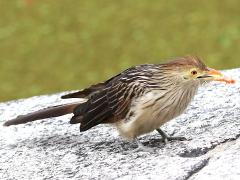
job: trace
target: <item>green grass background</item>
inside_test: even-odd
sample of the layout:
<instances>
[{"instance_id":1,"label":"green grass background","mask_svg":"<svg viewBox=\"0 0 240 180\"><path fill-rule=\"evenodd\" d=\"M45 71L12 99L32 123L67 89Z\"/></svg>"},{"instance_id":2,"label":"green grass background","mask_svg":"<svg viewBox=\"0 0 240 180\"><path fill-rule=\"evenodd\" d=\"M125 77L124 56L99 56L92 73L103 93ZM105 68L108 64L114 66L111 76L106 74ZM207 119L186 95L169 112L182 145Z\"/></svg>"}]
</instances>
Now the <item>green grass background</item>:
<instances>
[{"instance_id":1,"label":"green grass background","mask_svg":"<svg viewBox=\"0 0 240 180\"><path fill-rule=\"evenodd\" d=\"M240 0L207 0L199 1L187 0L183 1L177 0L62 0L0 0L0 101L4 101L19 98L29 97L35 95L52 93L67 90L80 89L108 78L130 66L142 63L159 63L166 59L187 55L196 55L202 57L209 66L220 69L236 68L240 66L239 54L240 50Z\"/></svg>"}]
</instances>

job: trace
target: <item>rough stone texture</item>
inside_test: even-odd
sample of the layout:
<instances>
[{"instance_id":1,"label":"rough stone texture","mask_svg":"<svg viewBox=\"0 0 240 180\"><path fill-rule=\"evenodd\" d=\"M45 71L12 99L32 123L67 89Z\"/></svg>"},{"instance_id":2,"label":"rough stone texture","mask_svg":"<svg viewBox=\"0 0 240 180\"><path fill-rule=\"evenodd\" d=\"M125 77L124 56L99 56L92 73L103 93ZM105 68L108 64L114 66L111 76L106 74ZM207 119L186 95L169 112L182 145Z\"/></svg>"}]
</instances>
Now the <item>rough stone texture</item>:
<instances>
[{"instance_id":1,"label":"rough stone texture","mask_svg":"<svg viewBox=\"0 0 240 180\"><path fill-rule=\"evenodd\" d=\"M159 140L160 136L155 132L145 135L140 138L144 145L151 147L155 152L151 153L147 152L133 152L136 145L119 137L117 132L114 127L109 127L102 125L96 127L84 133L79 133L79 129L78 125L71 125L68 123L70 115L35 122L17 126L7 127L1 127L2 122L18 115L27 113L51 105L66 102L60 99L60 94L45 96L33 97L29 99L0 103L0 179L117 179L192 179L196 180L201 179L240 179L240 82L240 69L226 70L226 74L235 78L238 82L233 85L227 85L219 83L213 83L206 85L200 89L198 94L186 112L179 117L164 125L163 129L170 134L185 136L192 140L179 142L171 142L165 145Z\"/></svg>"}]
</instances>

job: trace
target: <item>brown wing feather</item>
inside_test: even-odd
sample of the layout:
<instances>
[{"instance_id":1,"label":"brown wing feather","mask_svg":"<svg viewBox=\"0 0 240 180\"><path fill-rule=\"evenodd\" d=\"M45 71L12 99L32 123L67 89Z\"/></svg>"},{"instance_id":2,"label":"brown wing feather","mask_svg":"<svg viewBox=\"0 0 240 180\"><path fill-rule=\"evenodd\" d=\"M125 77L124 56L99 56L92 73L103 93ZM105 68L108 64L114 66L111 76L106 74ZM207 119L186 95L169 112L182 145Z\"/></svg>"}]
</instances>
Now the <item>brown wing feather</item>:
<instances>
[{"instance_id":1,"label":"brown wing feather","mask_svg":"<svg viewBox=\"0 0 240 180\"><path fill-rule=\"evenodd\" d=\"M113 123L119 120L126 115L130 107L131 100L128 98L121 98L125 92L125 89L118 89L118 86L114 86L108 87L107 87L98 93L91 96L87 104L86 103L85 111L79 110L83 108L80 107L80 109L76 108L75 113L73 119L77 119L80 115L81 119L81 122L80 131L85 131L91 128L92 127L102 123Z\"/></svg>"},{"instance_id":2,"label":"brown wing feather","mask_svg":"<svg viewBox=\"0 0 240 180\"><path fill-rule=\"evenodd\" d=\"M91 95L89 99L83 106L81 105L77 107L74 111L74 115L70 122L73 123L81 123L80 127L80 131L85 131L99 124L104 123L113 123L118 121L124 118L128 112L129 111L133 96L130 92L126 92L127 88L126 89L127 85L120 84L123 82L117 82L116 84L112 84L104 89L95 94ZM128 96L123 96L126 95Z\"/></svg>"},{"instance_id":3,"label":"brown wing feather","mask_svg":"<svg viewBox=\"0 0 240 180\"><path fill-rule=\"evenodd\" d=\"M85 131L99 124L104 123L113 123L125 118L125 117L129 111L131 104L132 100L138 95L140 95L145 87L139 80L139 78L141 71L135 68L144 68L148 67L147 65L130 68L103 83L94 86L79 92L73 96L78 97L82 97L81 94L88 95L88 101L76 107L74 111L74 115L69 123L75 124L73 123L81 123L80 127L80 131Z\"/></svg>"}]
</instances>

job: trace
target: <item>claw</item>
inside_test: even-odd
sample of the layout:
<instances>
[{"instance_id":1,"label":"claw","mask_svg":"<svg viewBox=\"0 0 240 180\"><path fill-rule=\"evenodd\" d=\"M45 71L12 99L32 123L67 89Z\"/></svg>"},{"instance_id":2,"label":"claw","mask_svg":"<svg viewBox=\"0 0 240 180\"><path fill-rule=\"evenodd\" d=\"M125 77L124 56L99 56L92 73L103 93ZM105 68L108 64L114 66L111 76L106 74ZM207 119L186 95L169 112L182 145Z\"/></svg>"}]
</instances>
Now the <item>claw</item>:
<instances>
[{"instance_id":1,"label":"claw","mask_svg":"<svg viewBox=\"0 0 240 180\"><path fill-rule=\"evenodd\" d=\"M181 137L179 137L175 136L177 137L169 136L163 131L159 128L155 130L159 131L158 132L162 137L162 141L166 144L170 141L176 140L180 141L184 141L188 139L184 137L179 136Z\"/></svg>"}]
</instances>

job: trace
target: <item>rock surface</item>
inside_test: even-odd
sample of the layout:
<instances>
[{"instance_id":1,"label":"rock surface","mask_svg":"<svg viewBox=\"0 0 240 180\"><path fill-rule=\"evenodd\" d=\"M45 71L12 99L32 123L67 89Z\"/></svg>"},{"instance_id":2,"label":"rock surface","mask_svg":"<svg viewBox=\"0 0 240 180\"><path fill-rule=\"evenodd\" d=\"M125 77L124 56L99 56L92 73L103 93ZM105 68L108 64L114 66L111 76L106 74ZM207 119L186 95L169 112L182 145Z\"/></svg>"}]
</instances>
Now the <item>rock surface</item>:
<instances>
[{"instance_id":1,"label":"rock surface","mask_svg":"<svg viewBox=\"0 0 240 180\"><path fill-rule=\"evenodd\" d=\"M2 123L6 120L21 114L25 114L42 108L60 103L64 103L67 101L59 99L61 94L35 97L27 99L2 103L0 105L0 175L1 179L179 179L192 179L196 180L201 179L233 179L240 180L240 174L240 69L226 70L226 74L235 78L238 82L233 85L226 85L222 83L211 83L200 88L198 94L185 113L179 117L163 126L163 129L171 135L184 136L192 140L177 142L178 141L171 142L165 145L160 141L160 137L156 132L140 137L140 141L145 145L152 148L155 152L132 152L137 145L120 138L114 127L101 125L91 129L83 133L79 133L79 125L70 125L68 122L71 115L39 121L23 125L8 127L3 127Z\"/></svg>"}]
</instances>

